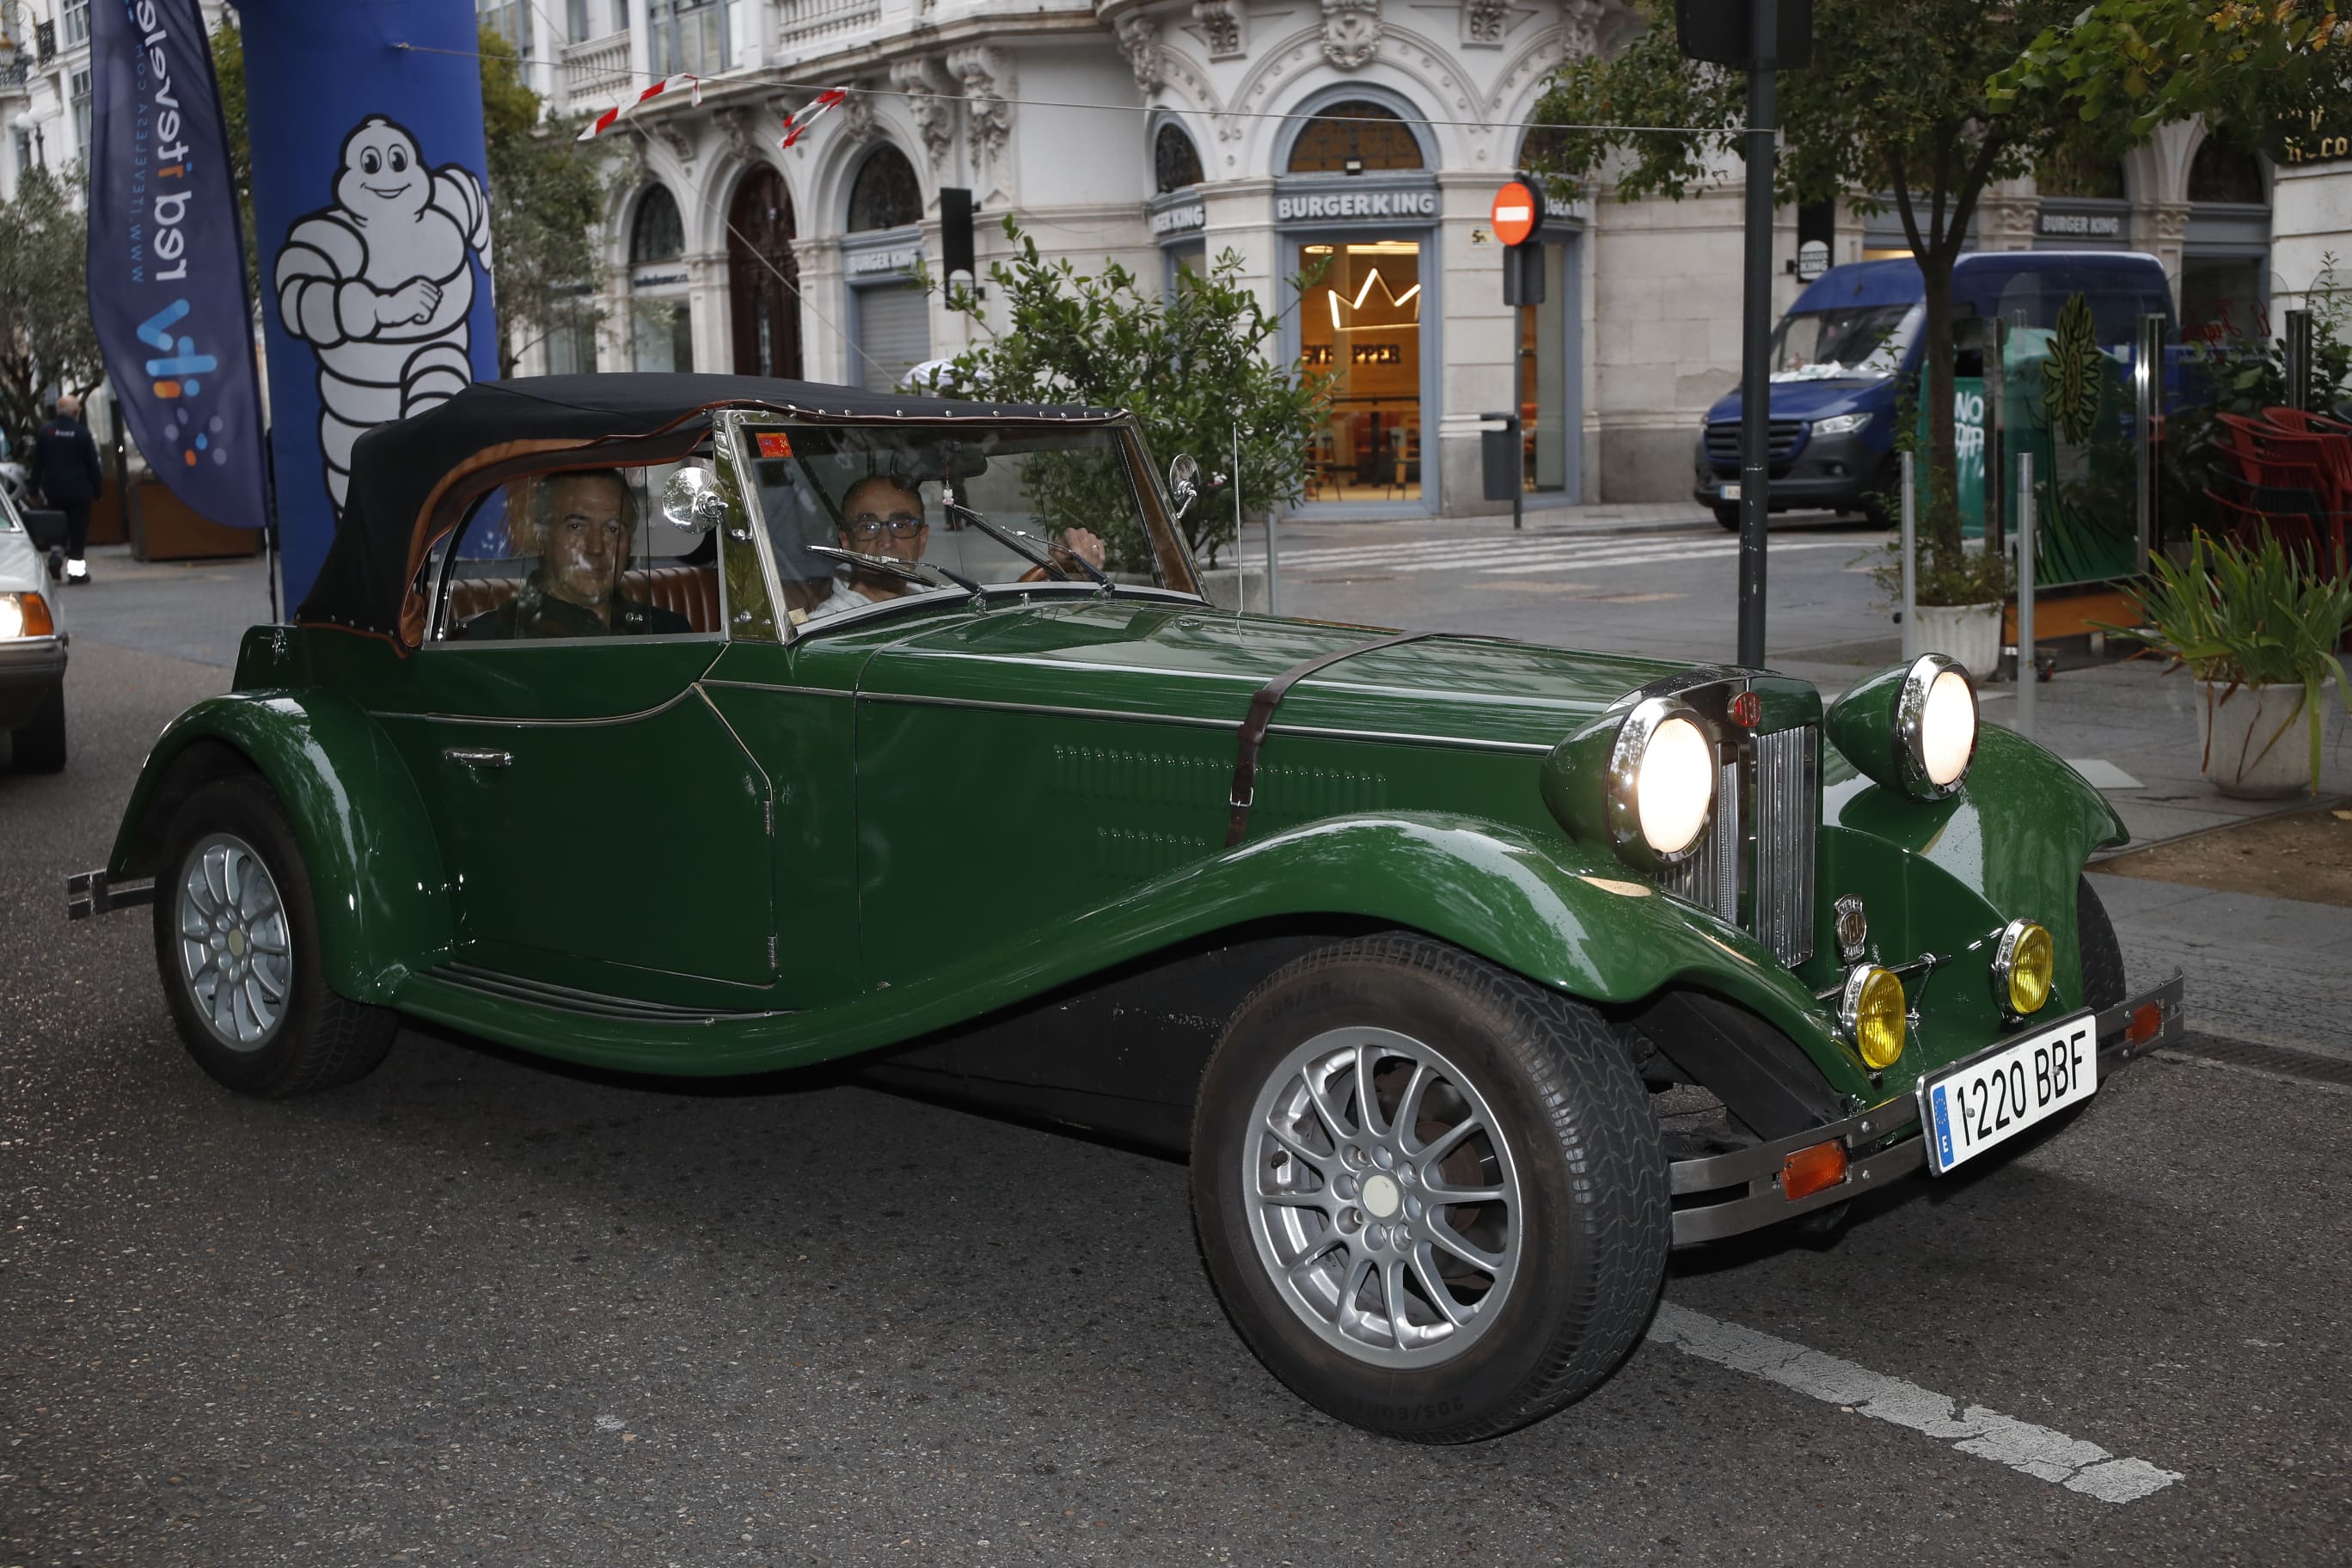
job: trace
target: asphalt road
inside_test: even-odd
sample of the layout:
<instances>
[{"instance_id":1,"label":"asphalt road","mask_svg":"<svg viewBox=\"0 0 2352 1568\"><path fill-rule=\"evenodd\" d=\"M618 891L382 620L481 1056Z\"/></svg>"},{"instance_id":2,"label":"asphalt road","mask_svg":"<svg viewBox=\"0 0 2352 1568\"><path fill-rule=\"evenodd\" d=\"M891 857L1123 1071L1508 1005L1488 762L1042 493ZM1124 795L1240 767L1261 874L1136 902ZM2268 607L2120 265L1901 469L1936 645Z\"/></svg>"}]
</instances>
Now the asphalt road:
<instances>
[{"instance_id":1,"label":"asphalt road","mask_svg":"<svg viewBox=\"0 0 2352 1568\"><path fill-rule=\"evenodd\" d=\"M226 682L221 668L99 644L82 637L69 682L77 753L61 778L0 777L0 1564L1012 1563L2332 1563L2352 1535L2352 1308L2341 1186L2352 1162L2352 1089L2160 1058L2115 1079L2063 1134L1958 1176L1887 1194L1825 1248L1775 1236L1675 1259L1656 1329L1611 1384L1559 1417L1488 1444L1436 1452L1371 1438L1298 1404L1227 1328L1193 1250L1181 1166L1105 1146L822 1081L679 1087L553 1070L465 1039L410 1029L368 1081L297 1102L257 1104L215 1089L179 1050L158 991L143 910L68 926L59 879L100 862L143 746L178 706ZM2210 1005L2260 1009L2265 1000L2222 974L2191 977Z\"/></svg>"}]
</instances>

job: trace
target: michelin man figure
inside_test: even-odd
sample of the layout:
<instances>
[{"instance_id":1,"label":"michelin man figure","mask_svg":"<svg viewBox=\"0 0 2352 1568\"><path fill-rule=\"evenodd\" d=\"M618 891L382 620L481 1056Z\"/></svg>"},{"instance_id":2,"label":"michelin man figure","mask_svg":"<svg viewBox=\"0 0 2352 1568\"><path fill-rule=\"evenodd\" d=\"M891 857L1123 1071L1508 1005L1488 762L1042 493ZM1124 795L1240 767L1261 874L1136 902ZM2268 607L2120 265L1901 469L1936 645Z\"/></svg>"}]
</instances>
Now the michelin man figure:
<instances>
[{"instance_id":1,"label":"michelin man figure","mask_svg":"<svg viewBox=\"0 0 2352 1568\"><path fill-rule=\"evenodd\" d=\"M486 195L477 176L458 164L428 169L411 132L378 114L362 121L343 141L332 205L297 221L276 258L275 289L281 322L289 335L311 344L317 358L320 440L327 482L339 521L345 509L352 444L367 428L434 407L470 383L468 318L476 288L468 260L478 255L487 275L492 258Z\"/></svg>"}]
</instances>

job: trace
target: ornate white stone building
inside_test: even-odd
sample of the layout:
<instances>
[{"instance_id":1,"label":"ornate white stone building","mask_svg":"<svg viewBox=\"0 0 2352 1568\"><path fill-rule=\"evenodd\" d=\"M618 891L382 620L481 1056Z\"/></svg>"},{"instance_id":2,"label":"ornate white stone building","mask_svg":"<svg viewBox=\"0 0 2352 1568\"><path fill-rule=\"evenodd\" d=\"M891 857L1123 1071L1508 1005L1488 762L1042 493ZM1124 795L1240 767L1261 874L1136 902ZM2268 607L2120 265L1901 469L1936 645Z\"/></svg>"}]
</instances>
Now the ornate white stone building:
<instances>
[{"instance_id":1,"label":"ornate white stone building","mask_svg":"<svg viewBox=\"0 0 2352 1568\"><path fill-rule=\"evenodd\" d=\"M979 205L980 271L1005 248L998 220L1010 213L1045 251L1089 269L1112 257L1150 279L1233 250L1251 283L1285 311L1284 353L1336 374L1338 403L1312 453L1311 507L1365 515L1483 510L1478 435L1489 411L1523 411L1528 504L1684 496L1699 416L1738 379L1740 215L1736 165L1718 189L1681 203L1621 204L1609 195L1557 215L1543 306L1507 310L1488 214L1551 68L1572 55L1607 48L1637 22L1624 0L481 0L483 16L516 38L555 108L603 110L674 70L702 78L700 105L676 92L630 115L604 242L613 263L601 331L532 353L530 368L698 367L885 384L916 363L964 347L968 325L914 280L940 270L940 190L968 188ZM2306 289L2345 197L2301 205L2321 216L2273 258L2272 170L2179 125L2114 169L2087 171L2059 195L2023 184L1994 193L1977 226L1981 244L2151 248L2173 269L2191 315L2222 300L2236 319ZM1899 228L1843 209L1805 217L1839 262L1900 248ZM835 84L859 89L787 151L778 149L782 117ZM1778 237L1780 303L1793 296L1801 222L1787 211ZM1324 270L1302 298L1286 279L1315 265ZM2340 163L2311 187L2341 190Z\"/></svg>"}]
</instances>

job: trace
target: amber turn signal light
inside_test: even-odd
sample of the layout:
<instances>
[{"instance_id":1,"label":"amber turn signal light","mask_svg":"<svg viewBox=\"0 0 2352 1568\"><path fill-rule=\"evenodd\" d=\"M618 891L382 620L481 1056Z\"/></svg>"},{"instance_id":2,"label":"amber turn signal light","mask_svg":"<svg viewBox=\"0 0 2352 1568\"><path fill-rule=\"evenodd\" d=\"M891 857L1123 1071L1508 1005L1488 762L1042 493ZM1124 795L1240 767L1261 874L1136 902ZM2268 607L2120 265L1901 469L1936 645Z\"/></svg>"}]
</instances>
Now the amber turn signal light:
<instances>
[{"instance_id":1,"label":"amber turn signal light","mask_svg":"<svg viewBox=\"0 0 2352 1568\"><path fill-rule=\"evenodd\" d=\"M2158 1004L2151 1002L2143 1005L2136 1010L2126 1029L2126 1037L2132 1044L2143 1044L2154 1038L2160 1033L2163 1020L2161 1008Z\"/></svg>"},{"instance_id":2,"label":"amber turn signal light","mask_svg":"<svg viewBox=\"0 0 2352 1568\"><path fill-rule=\"evenodd\" d=\"M1843 1142L1834 1140L1798 1150L1785 1157L1780 1180L1785 1199L1794 1201L1843 1184L1848 1177L1849 1155Z\"/></svg>"}]
</instances>

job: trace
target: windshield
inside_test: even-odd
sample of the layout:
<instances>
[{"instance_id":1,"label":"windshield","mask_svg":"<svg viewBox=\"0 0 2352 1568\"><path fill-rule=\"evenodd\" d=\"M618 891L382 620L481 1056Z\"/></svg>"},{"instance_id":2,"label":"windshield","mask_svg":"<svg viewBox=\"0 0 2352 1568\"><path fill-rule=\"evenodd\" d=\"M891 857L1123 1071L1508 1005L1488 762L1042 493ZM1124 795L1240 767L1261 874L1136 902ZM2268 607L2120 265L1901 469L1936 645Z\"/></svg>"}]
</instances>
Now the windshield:
<instances>
[{"instance_id":1,"label":"windshield","mask_svg":"<svg viewBox=\"0 0 2352 1568\"><path fill-rule=\"evenodd\" d=\"M1197 591L1183 549L1144 505L1120 433L1113 429L1043 430L988 427L977 423L961 427L747 423L740 439L788 614L798 626L912 595L964 591L939 579L957 576L991 587L1069 583L1094 592L1093 564L1119 583ZM995 533L953 514L950 502L980 513ZM828 548L878 558L861 563L825 554Z\"/></svg>"},{"instance_id":2,"label":"windshield","mask_svg":"<svg viewBox=\"0 0 2352 1568\"><path fill-rule=\"evenodd\" d=\"M1899 371L1924 315L1923 304L1886 304L1852 307L1790 314L1781 321L1775 334L1770 363L1770 380L1777 382L1885 377Z\"/></svg>"}]
</instances>

